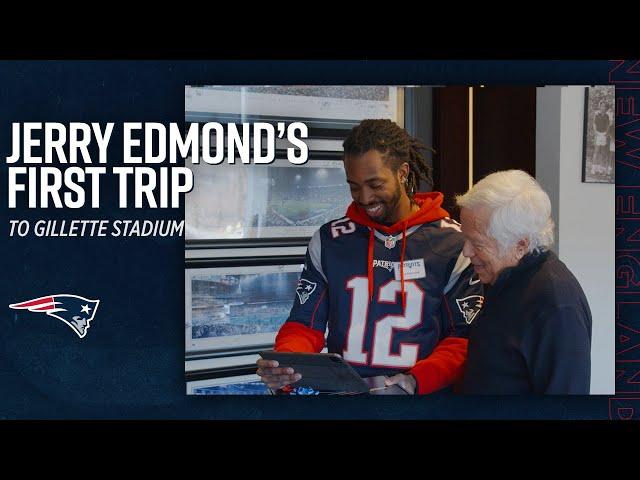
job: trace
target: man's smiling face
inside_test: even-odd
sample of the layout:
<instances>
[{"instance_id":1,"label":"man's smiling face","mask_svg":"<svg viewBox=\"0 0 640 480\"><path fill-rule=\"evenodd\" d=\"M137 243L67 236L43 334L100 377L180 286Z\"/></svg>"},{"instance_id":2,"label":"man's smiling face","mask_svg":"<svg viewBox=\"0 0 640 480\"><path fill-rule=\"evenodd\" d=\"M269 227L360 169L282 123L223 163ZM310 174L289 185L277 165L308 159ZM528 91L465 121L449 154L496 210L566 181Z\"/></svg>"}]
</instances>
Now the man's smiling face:
<instances>
[{"instance_id":1,"label":"man's smiling face","mask_svg":"<svg viewBox=\"0 0 640 480\"><path fill-rule=\"evenodd\" d=\"M400 183L400 178L405 178L408 173L408 164L404 164L395 172L387 165L382 155L377 150L373 149L361 155L346 157L344 162L347 179L353 200L361 207L374 222L385 224L393 224L400 220L400 204L402 196L406 194Z\"/></svg>"}]
</instances>

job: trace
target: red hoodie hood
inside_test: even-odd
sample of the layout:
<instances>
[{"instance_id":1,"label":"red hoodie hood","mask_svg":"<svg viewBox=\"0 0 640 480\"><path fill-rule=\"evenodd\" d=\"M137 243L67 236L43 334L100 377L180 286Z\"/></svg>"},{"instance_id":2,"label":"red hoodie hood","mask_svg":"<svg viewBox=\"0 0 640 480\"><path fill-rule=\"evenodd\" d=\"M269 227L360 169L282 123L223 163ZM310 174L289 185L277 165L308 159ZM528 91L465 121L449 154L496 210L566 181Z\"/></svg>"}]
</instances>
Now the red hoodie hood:
<instances>
[{"instance_id":1,"label":"red hoodie hood","mask_svg":"<svg viewBox=\"0 0 640 480\"><path fill-rule=\"evenodd\" d=\"M430 192L426 193L418 193L414 195L414 201L420 206L419 210L406 219L401 220L390 226L386 226L375 222L367 215L365 211L354 202L348 207L346 215L356 223L369 227L370 230L368 248L367 266L368 276L369 296L371 302L373 299L374 280L373 261L374 239L374 229L385 233L391 235L403 233L400 260L400 268L402 303L404 309L406 306L406 298L404 284L404 259L406 247L406 229L412 226L432 222L449 216L448 212L440 207L443 199L443 194L439 192Z\"/></svg>"},{"instance_id":2,"label":"red hoodie hood","mask_svg":"<svg viewBox=\"0 0 640 480\"><path fill-rule=\"evenodd\" d=\"M352 220L357 223L377 230L389 234L393 234L401 232L409 227L420 224L429 223L449 216L448 212L440 207L443 201L443 194L439 192L430 192L426 193L416 193L413 200L420 206L419 210L406 219L401 220L390 226L386 226L375 222L367 215L365 211L354 202L351 203L347 210L346 215Z\"/></svg>"}]
</instances>

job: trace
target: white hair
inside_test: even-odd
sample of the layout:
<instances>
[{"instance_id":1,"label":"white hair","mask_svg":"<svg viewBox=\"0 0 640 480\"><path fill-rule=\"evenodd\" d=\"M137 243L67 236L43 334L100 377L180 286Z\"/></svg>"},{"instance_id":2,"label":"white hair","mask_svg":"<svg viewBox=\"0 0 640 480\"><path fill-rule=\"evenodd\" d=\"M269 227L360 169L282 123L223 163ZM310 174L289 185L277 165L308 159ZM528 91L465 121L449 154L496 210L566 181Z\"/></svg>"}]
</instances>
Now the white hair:
<instances>
[{"instance_id":1,"label":"white hair","mask_svg":"<svg viewBox=\"0 0 640 480\"><path fill-rule=\"evenodd\" d=\"M485 233L495 240L500 248L502 255L524 237L529 240L528 252L547 249L553 244L554 236L554 224L551 214L551 205L549 197L532 176L522 170L508 170L493 173L487 176L474 185L467 193L456 197L457 205L462 208L488 207L491 211L489 224Z\"/></svg>"}]
</instances>

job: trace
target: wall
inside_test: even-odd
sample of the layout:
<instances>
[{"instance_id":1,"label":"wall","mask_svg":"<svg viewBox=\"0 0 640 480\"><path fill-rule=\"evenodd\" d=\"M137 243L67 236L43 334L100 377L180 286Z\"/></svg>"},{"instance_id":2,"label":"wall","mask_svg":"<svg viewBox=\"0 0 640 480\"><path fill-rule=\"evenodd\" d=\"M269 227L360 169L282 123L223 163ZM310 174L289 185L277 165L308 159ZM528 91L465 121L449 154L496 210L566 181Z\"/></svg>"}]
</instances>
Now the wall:
<instances>
[{"instance_id":1,"label":"wall","mask_svg":"<svg viewBox=\"0 0 640 480\"><path fill-rule=\"evenodd\" d=\"M536 129L536 177L551 198L554 217L557 226L555 251L578 279L588 299L593 318L591 394L610 394L615 392L615 227L614 208L615 188L614 184L590 184L581 182L584 87L573 86L567 87L549 86L537 88Z\"/></svg>"}]
</instances>

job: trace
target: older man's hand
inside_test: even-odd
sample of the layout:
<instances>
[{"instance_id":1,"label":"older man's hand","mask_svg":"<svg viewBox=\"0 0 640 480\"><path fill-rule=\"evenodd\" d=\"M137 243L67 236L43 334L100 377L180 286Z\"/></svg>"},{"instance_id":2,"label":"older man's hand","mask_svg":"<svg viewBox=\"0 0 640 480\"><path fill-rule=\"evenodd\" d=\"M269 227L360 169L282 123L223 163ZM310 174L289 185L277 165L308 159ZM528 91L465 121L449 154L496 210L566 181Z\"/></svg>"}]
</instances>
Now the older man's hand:
<instances>
[{"instance_id":1,"label":"older man's hand","mask_svg":"<svg viewBox=\"0 0 640 480\"><path fill-rule=\"evenodd\" d=\"M385 379L385 385L388 386L394 385L396 384L410 394L415 394L415 392L417 385L415 378L409 374L403 374L401 373Z\"/></svg>"},{"instance_id":2,"label":"older man's hand","mask_svg":"<svg viewBox=\"0 0 640 480\"><path fill-rule=\"evenodd\" d=\"M269 388L273 390L277 390L287 385L297 382L302 378L301 374L295 372L293 368L287 367L280 368L277 360L267 360L261 358L256 363L258 367L257 373L261 378L262 382L266 383Z\"/></svg>"}]
</instances>

